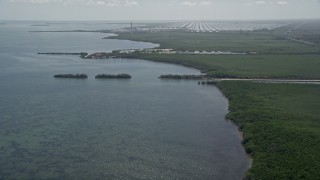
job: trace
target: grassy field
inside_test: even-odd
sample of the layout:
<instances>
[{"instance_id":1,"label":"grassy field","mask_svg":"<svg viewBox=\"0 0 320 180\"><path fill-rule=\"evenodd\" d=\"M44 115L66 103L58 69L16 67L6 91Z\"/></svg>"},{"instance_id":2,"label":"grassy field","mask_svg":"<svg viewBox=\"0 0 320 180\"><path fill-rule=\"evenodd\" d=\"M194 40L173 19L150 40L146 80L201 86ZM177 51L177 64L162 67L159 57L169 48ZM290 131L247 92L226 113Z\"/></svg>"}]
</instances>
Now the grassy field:
<instances>
[{"instance_id":1,"label":"grassy field","mask_svg":"<svg viewBox=\"0 0 320 180\"><path fill-rule=\"evenodd\" d=\"M222 82L217 85L229 99L230 111L228 118L236 122L244 133L244 138L243 143L247 151L253 158L253 165L247 174L250 179L319 179L320 175L320 162L319 164L320 155L320 85L273 84L242 82Z\"/></svg>"}]
</instances>

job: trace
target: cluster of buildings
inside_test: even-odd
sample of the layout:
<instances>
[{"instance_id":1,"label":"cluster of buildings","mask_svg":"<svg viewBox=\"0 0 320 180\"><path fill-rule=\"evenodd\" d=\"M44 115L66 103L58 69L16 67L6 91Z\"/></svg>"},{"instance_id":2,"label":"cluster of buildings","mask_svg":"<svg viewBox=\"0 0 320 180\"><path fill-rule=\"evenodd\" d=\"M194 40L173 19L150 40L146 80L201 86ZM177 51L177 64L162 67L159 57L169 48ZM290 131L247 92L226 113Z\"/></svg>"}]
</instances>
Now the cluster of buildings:
<instances>
[{"instance_id":1,"label":"cluster of buildings","mask_svg":"<svg viewBox=\"0 0 320 180\"><path fill-rule=\"evenodd\" d=\"M145 49L139 52L142 52L140 53L155 54L177 54L194 55L222 55L220 54L229 55L244 55L248 53L244 52L240 52L242 53L237 52L225 51L175 51L172 49Z\"/></svg>"},{"instance_id":2,"label":"cluster of buildings","mask_svg":"<svg viewBox=\"0 0 320 180\"><path fill-rule=\"evenodd\" d=\"M164 54L171 55L175 54L180 55L241 55L252 54L256 54L256 52L248 52L250 53L245 52L241 52L221 51L176 51L172 49L162 49L154 48L150 48L148 49L127 49L115 50L111 52L99 52L84 56L84 57L81 58L88 59L105 59L110 58L123 57L120 55L133 54L131 53L148 54Z\"/></svg>"},{"instance_id":3,"label":"cluster of buildings","mask_svg":"<svg viewBox=\"0 0 320 180\"><path fill-rule=\"evenodd\" d=\"M248 53L244 52L240 52L242 53L237 52L225 51L176 51L172 49L163 49L155 48L152 48L148 49L128 49L113 51L113 52L122 54L122 53L126 54L130 53L134 53L153 54L176 54L195 55L218 55L222 54L229 55L244 55ZM254 53L256 52L252 52L250 53Z\"/></svg>"}]
</instances>

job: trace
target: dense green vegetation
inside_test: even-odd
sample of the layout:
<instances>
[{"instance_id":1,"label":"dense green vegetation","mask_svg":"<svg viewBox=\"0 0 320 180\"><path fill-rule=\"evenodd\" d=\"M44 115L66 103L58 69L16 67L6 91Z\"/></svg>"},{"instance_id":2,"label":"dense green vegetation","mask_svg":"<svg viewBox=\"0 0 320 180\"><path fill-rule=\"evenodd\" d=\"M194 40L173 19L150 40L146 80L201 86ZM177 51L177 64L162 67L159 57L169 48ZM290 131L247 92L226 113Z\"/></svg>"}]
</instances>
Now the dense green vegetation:
<instances>
[{"instance_id":1,"label":"dense green vegetation","mask_svg":"<svg viewBox=\"0 0 320 180\"><path fill-rule=\"evenodd\" d=\"M320 155L320 85L275 84L240 82L225 82L218 83L218 86L228 98L230 104L228 118L236 122L244 133L244 138L243 143L248 153L252 155L254 161L252 167L247 174L250 179L319 179L320 175L320 162L319 164Z\"/></svg>"},{"instance_id":2,"label":"dense green vegetation","mask_svg":"<svg viewBox=\"0 0 320 180\"><path fill-rule=\"evenodd\" d=\"M210 75L214 75L218 77L231 76L243 78L270 78L313 79L320 78L320 55L174 55L152 54L136 54L130 56L134 58L139 58L156 61L180 64L193 67L207 71Z\"/></svg>"},{"instance_id":3,"label":"dense green vegetation","mask_svg":"<svg viewBox=\"0 0 320 180\"><path fill-rule=\"evenodd\" d=\"M164 62L180 64L197 68L217 77L261 78L310 79L315 79L320 77L320 45L316 44L312 45L292 40L297 36L293 34L299 32L297 27L301 27L301 23L292 23L291 25L271 31L237 32L203 33L181 32L125 33L121 33L117 36L108 38L124 39L151 42L160 44L160 48L170 48L183 51L222 51L245 52L249 53L255 52L258 54L240 55L183 55L177 54L173 55L157 54L133 54L128 57L134 58L138 58ZM313 36L320 37L320 34L312 33ZM304 37L306 41L306 36L299 36L300 38ZM311 28L309 32L315 32ZM314 23L310 25L317 26Z\"/></svg>"},{"instance_id":4,"label":"dense green vegetation","mask_svg":"<svg viewBox=\"0 0 320 180\"><path fill-rule=\"evenodd\" d=\"M84 74L59 74L52 76L55 78L67 78L82 79L87 79L88 77L88 75Z\"/></svg>"},{"instance_id":5,"label":"dense green vegetation","mask_svg":"<svg viewBox=\"0 0 320 180\"><path fill-rule=\"evenodd\" d=\"M95 76L95 79L131 79L131 75L123 73L121 74L114 75L110 74L99 74Z\"/></svg>"},{"instance_id":6,"label":"dense green vegetation","mask_svg":"<svg viewBox=\"0 0 320 180\"><path fill-rule=\"evenodd\" d=\"M253 166L247 173L248 179L320 179L320 116L319 112L320 106L320 85L290 84L274 84L232 81L224 81L217 85L228 98L230 103L230 112L227 117L238 124L244 135L243 143L247 151L253 158ZM250 52L257 52L257 54L245 55L176 55L154 54L132 54L128 57L146 59L155 61L173 63L198 68L218 77L265 78L320 79L320 51L319 40L320 34L317 28L320 23L318 22L296 23L271 31L246 32L202 33L178 32L134 33L122 33L117 37L111 38L159 43L161 48L171 48L177 50L219 51Z\"/></svg>"},{"instance_id":7,"label":"dense green vegetation","mask_svg":"<svg viewBox=\"0 0 320 180\"><path fill-rule=\"evenodd\" d=\"M303 53L320 53L320 47L293 42L285 37L280 36L281 32L275 33L271 31L262 31L258 32L231 32L209 33L176 32L166 32L144 33L120 33L119 36L108 37L108 38L119 39L127 39L137 41L152 42L160 44L160 48L170 48L183 51L185 50L214 51L222 51L245 52L257 52L260 54L264 54Z\"/></svg>"}]
</instances>

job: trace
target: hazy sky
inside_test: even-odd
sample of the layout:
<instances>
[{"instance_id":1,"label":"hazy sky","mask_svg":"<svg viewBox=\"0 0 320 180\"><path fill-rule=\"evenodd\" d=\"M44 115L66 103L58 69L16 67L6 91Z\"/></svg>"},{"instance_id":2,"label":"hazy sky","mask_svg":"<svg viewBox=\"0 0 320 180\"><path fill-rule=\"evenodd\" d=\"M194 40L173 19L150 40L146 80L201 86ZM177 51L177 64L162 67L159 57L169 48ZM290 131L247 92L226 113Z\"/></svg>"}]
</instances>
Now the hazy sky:
<instances>
[{"instance_id":1,"label":"hazy sky","mask_svg":"<svg viewBox=\"0 0 320 180\"><path fill-rule=\"evenodd\" d=\"M320 0L163 0L159 1L149 0L0 0L0 20L207 20L230 19L291 19L316 18L320 19Z\"/></svg>"}]
</instances>

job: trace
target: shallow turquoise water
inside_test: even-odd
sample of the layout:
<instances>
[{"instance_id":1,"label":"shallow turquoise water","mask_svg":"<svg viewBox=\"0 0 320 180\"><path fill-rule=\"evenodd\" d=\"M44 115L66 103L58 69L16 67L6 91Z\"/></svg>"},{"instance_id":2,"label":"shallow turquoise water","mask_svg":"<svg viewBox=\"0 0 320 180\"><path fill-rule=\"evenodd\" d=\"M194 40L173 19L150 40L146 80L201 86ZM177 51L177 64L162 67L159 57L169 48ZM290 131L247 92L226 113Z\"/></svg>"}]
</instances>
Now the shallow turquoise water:
<instances>
[{"instance_id":1,"label":"shallow turquoise water","mask_svg":"<svg viewBox=\"0 0 320 180\"><path fill-rule=\"evenodd\" d=\"M165 81L157 78L162 74L200 74L198 70L174 65L138 60L123 59L101 60L84 60L74 56L48 56L35 54L38 49L23 45L31 43L22 39L29 39L28 35L22 35L29 26L23 26L17 29L12 27L18 35L24 37L16 42L11 41L0 45L0 150L0 179L46 179L50 178L57 179L240 179L250 163L240 143L241 139L236 127L224 119L227 112L227 101L215 86L198 86L195 81ZM43 50L47 50L47 45L52 46L58 50L65 49L66 44L58 46L64 37L69 37L67 44L77 44L77 37L82 34L73 34L74 39L64 33L58 34L45 33L40 35L32 34L35 39L31 44ZM95 80L94 75L101 73L115 74L120 73L128 73L134 77L130 80ZM89 79L84 80L60 79L53 79L53 75L59 73L85 73L89 75ZM90 43L79 47L81 51L92 46L92 51L96 40L100 48L103 43L112 51L113 44L96 37L97 33L89 35ZM119 46L149 46L151 45L125 41L118 41ZM42 44L38 42L44 35L48 36ZM70 45L71 49L77 52L77 47ZM4 31L0 31L2 35L11 34ZM58 40L52 44L48 43L54 39Z\"/></svg>"}]
</instances>

